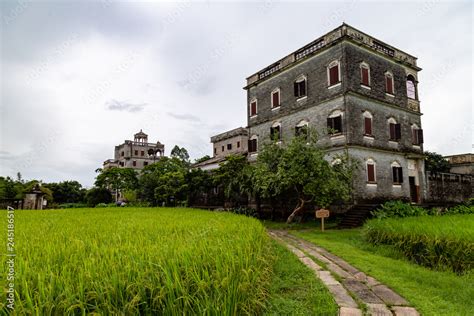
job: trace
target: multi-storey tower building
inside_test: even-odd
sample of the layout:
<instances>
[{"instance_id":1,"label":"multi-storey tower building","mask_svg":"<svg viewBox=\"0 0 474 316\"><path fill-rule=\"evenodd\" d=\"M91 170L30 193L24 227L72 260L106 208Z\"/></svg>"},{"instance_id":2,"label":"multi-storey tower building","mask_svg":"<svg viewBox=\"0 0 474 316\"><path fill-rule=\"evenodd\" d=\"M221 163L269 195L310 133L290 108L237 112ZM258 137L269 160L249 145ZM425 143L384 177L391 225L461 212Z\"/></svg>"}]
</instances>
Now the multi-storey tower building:
<instances>
[{"instance_id":1,"label":"multi-storey tower building","mask_svg":"<svg viewBox=\"0 0 474 316\"><path fill-rule=\"evenodd\" d=\"M114 159L108 159L103 164L104 169L112 167L130 168L137 169L141 169L161 158L164 154L164 145L159 142L155 143L148 143L148 135L141 130L138 133L134 134L134 140L125 140L125 142L119 145L115 146L114 155Z\"/></svg>"},{"instance_id":2,"label":"multi-storey tower building","mask_svg":"<svg viewBox=\"0 0 474 316\"><path fill-rule=\"evenodd\" d=\"M347 153L360 162L353 180L353 195L355 203L397 198L405 198L417 203L421 202L425 193L425 184L423 153L423 137L418 89L418 72L422 69L417 66L417 58L370 36L348 25L344 24L247 78L246 86L248 106L248 149L250 161L255 158L262 143L277 138L284 142L303 130L305 125L318 131L320 144L327 148L327 159L332 160L337 154Z\"/></svg>"}]
</instances>

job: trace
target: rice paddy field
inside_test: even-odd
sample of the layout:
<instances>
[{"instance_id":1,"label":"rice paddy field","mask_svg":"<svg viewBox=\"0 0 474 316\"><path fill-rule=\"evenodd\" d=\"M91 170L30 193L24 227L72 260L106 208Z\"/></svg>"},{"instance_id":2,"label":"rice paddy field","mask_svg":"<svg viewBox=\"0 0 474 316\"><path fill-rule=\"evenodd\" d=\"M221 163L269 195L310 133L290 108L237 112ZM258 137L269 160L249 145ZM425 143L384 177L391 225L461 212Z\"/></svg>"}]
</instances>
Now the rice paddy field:
<instances>
[{"instance_id":1,"label":"rice paddy field","mask_svg":"<svg viewBox=\"0 0 474 316\"><path fill-rule=\"evenodd\" d=\"M16 250L15 267L15 312L19 314L52 315L75 314L148 314L189 315L193 314L216 315L262 314L267 297L274 259L271 253L271 245L264 228L257 220L233 214L176 208L171 209L155 208L105 208L35 211L15 210L15 246ZM0 311L7 312L5 290L0 295ZM2 282L6 279L7 258L2 255ZM2 228L0 238L2 245L6 245L6 229Z\"/></svg>"},{"instance_id":2,"label":"rice paddy field","mask_svg":"<svg viewBox=\"0 0 474 316\"><path fill-rule=\"evenodd\" d=\"M442 269L450 269L457 273L464 273L474 269L474 214L464 215L425 216L402 218L395 218L379 220L375 219L366 223L364 230L364 235L367 240L374 245L381 244L385 244L393 246L400 251L409 259L417 263L431 268Z\"/></svg>"}]
</instances>

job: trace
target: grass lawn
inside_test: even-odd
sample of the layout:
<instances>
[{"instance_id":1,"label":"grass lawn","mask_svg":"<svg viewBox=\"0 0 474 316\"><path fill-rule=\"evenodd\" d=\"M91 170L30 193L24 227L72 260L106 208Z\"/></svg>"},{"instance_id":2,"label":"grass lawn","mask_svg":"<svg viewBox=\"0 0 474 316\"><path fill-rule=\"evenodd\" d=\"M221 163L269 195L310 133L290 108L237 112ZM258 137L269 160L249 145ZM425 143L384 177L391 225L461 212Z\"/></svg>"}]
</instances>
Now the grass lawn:
<instances>
[{"instance_id":1,"label":"grass lawn","mask_svg":"<svg viewBox=\"0 0 474 316\"><path fill-rule=\"evenodd\" d=\"M270 295L267 304L267 308L266 315L325 315L323 316L337 315L339 309L332 296L327 289L315 276L313 272L302 263L298 259L295 255L276 242L273 242L273 251L277 259L274 263L273 268L274 275L270 287Z\"/></svg>"},{"instance_id":2,"label":"grass lawn","mask_svg":"<svg viewBox=\"0 0 474 316\"><path fill-rule=\"evenodd\" d=\"M302 231L291 231L296 235L325 248L344 259L362 271L376 278L395 290L409 301L424 315L473 315L474 309L474 273L461 276L445 271L435 271L415 264L405 259L401 253L391 246L374 246L366 242L363 238L360 229L346 230L330 230L323 233L315 229ZM310 228L312 224L307 224L304 228Z\"/></svg>"}]
</instances>

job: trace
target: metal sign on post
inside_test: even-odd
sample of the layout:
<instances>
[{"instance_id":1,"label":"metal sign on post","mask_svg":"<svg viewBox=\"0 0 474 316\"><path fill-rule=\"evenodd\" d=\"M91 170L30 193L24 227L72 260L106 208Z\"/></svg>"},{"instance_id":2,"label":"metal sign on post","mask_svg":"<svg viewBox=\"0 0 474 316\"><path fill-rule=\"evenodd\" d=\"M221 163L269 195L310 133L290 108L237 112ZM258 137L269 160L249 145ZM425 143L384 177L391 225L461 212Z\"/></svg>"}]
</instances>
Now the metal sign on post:
<instances>
[{"instance_id":1,"label":"metal sign on post","mask_svg":"<svg viewBox=\"0 0 474 316\"><path fill-rule=\"evenodd\" d=\"M324 231L324 219L328 217L330 213L329 210L325 209L320 209L315 212L316 219L317 218L321 218L321 231L325 232Z\"/></svg>"}]
</instances>

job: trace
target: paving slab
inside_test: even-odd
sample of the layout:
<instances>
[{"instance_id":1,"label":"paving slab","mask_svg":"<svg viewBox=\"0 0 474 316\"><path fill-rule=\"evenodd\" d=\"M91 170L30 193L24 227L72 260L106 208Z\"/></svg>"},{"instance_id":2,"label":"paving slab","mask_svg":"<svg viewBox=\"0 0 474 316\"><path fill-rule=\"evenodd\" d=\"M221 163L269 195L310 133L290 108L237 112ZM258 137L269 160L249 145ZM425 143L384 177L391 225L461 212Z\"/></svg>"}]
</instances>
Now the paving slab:
<instances>
[{"instance_id":1,"label":"paving slab","mask_svg":"<svg viewBox=\"0 0 474 316\"><path fill-rule=\"evenodd\" d=\"M352 293L363 302L366 304L384 304L384 302L369 289L366 285L359 281L355 280L346 279L342 281L343 285Z\"/></svg>"},{"instance_id":2,"label":"paving slab","mask_svg":"<svg viewBox=\"0 0 474 316\"><path fill-rule=\"evenodd\" d=\"M391 312L385 304L366 304L368 312L370 315L379 316L393 316L392 312Z\"/></svg>"},{"instance_id":3,"label":"paving slab","mask_svg":"<svg viewBox=\"0 0 474 316\"><path fill-rule=\"evenodd\" d=\"M339 310L339 316L362 316L362 312L360 309L356 308L345 307L341 307Z\"/></svg>"},{"instance_id":4,"label":"paving slab","mask_svg":"<svg viewBox=\"0 0 474 316\"><path fill-rule=\"evenodd\" d=\"M327 286L328 290L330 291L334 298L337 304L341 307L346 307L357 308L358 306L354 299L350 296L345 288L339 283L338 284L332 285Z\"/></svg>"},{"instance_id":5,"label":"paving slab","mask_svg":"<svg viewBox=\"0 0 474 316\"><path fill-rule=\"evenodd\" d=\"M311 269L316 272L322 269L322 268L311 259L307 257L301 257L303 258L299 258L305 265Z\"/></svg>"},{"instance_id":6,"label":"paving slab","mask_svg":"<svg viewBox=\"0 0 474 316\"><path fill-rule=\"evenodd\" d=\"M326 264L327 269L334 273L340 277L345 279L348 278L353 278L353 276L349 273L337 265L331 262Z\"/></svg>"},{"instance_id":7,"label":"paving slab","mask_svg":"<svg viewBox=\"0 0 474 316\"><path fill-rule=\"evenodd\" d=\"M385 304L392 305L408 305L408 302L402 297L386 286L381 284L375 286L371 288L373 292L385 302Z\"/></svg>"},{"instance_id":8,"label":"paving slab","mask_svg":"<svg viewBox=\"0 0 474 316\"><path fill-rule=\"evenodd\" d=\"M395 316L418 316L421 315L417 312L415 308L409 307L396 306L392 306L392 310Z\"/></svg>"},{"instance_id":9,"label":"paving slab","mask_svg":"<svg viewBox=\"0 0 474 316\"><path fill-rule=\"evenodd\" d=\"M369 276L366 277L366 282L369 287L372 287L380 284L380 282L374 278Z\"/></svg>"},{"instance_id":10,"label":"paving slab","mask_svg":"<svg viewBox=\"0 0 474 316\"><path fill-rule=\"evenodd\" d=\"M340 284L331 274L329 271L317 271L317 274L318 276L325 285L333 285Z\"/></svg>"}]
</instances>

